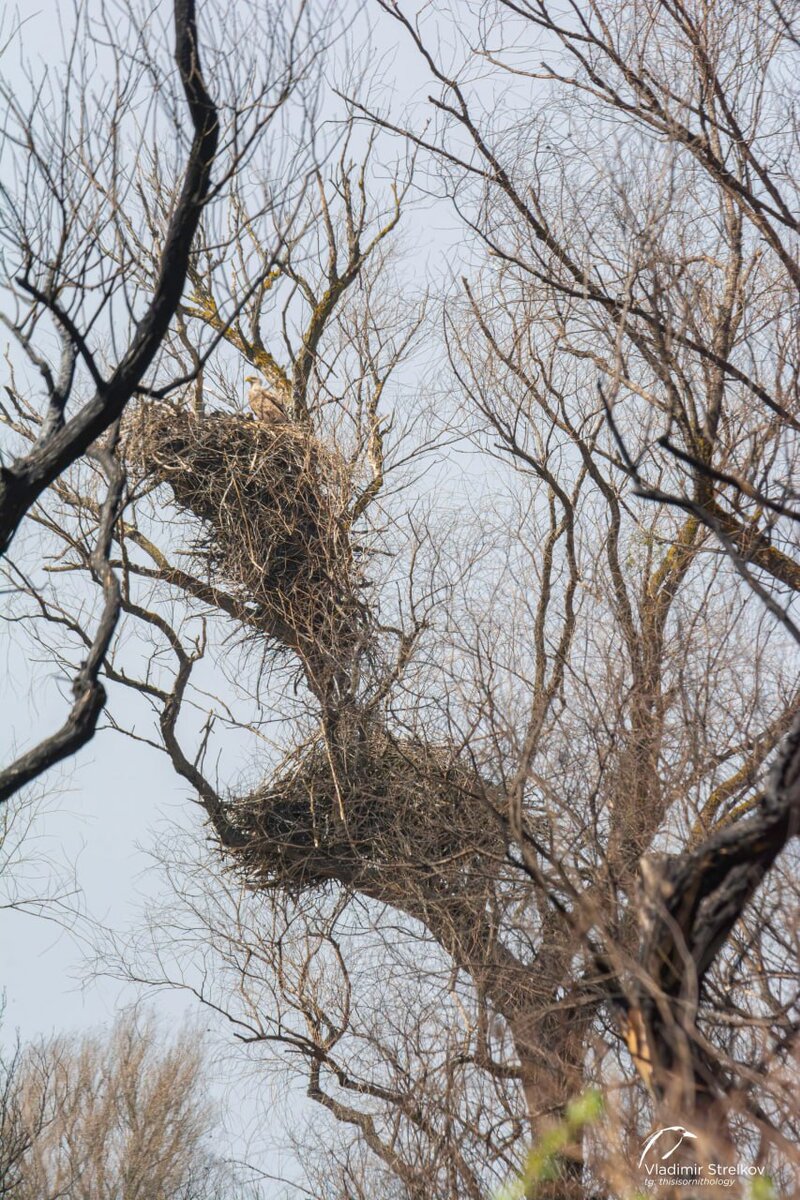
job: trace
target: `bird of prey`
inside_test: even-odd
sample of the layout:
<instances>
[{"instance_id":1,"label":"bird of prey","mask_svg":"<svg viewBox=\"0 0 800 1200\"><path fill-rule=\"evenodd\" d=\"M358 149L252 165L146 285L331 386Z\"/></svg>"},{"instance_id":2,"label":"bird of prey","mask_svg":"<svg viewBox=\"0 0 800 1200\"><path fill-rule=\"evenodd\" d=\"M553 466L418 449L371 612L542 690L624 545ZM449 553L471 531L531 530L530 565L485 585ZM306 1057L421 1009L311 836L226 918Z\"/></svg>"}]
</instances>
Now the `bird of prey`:
<instances>
[{"instance_id":1,"label":"bird of prey","mask_svg":"<svg viewBox=\"0 0 800 1200\"><path fill-rule=\"evenodd\" d=\"M258 420L266 424L273 425L288 424L290 419L280 395L266 386L257 376L252 375L245 378L245 382L250 384L248 396L248 404Z\"/></svg>"}]
</instances>

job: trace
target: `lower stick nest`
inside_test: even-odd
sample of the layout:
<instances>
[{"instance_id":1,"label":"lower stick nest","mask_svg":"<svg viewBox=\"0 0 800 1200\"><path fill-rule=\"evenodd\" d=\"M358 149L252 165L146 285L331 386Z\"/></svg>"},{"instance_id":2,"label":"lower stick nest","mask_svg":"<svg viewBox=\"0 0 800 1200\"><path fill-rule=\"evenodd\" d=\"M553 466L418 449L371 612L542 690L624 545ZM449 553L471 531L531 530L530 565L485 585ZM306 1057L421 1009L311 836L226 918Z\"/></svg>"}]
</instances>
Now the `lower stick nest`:
<instances>
[{"instance_id":1,"label":"lower stick nest","mask_svg":"<svg viewBox=\"0 0 800 1200\"><path fill-rule=\"evenodd\" d=\"M202 531L190 546L195 559L201 562L208 578L234 592L253 614L252 624L293 645L332 649L333 644L352 637L363 616L349 532L349 477L342 457L322 446L306 427L291 424L269 425L244 414L216 412L200 414L165 404L143 402L133 414L126 433L126 454L139 480L170 485L176 506L202 521Z\"/></svg>"},{"instance_id":2,"label":"lower stick nest","mask_svg":"<svg viewBox=\"0 0 800 1200\"><path fill-rule=\"evenodd\" d=\"M369 730L352 731L345 739L346 750L334 754L322 737L295 757L279 775L249 795L230 803L229 817L246 842L236 855L237 864L254 886L303 891L333 879L388 898L393 885L403 886L404 873L412 872L447 886L461 886L487 856L502 856L502 840L491 818L479 777L444 748L426 746L407 738L396 740L378 725Z\"/></svg>"}]
</instances>

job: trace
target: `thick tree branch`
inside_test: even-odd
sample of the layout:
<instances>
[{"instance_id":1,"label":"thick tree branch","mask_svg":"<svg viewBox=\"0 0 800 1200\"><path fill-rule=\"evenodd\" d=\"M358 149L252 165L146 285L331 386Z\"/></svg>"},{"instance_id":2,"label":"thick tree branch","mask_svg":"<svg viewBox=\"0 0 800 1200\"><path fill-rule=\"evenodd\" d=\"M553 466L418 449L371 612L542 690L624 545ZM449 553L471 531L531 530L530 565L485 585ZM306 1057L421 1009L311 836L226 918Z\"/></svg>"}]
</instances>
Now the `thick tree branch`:
<instances>
[{"instance_id":1,"label":"thick tree branch","mask_svg":"<svg viewBox=\"0 0 800 1200\"><path fill-rule=\"evenodd\" d=\"M176 41L175 57L194 130L193 140L179 198L168 227L154 294L136 329L126 354L107 381L94 370L95 394L71 419L52 428L29 453L0 469L0 554L8 548L24 515L45 489L97 439L121 414L153 362L177 308L185 283L191 248L209 191L211 172L218 145L219 129L217 109L205 86L200 67L195 0L173 0ZM59 309L55 296L40 297L79 352L84 342L79 332L71 328L68 316ZM23 277L20 284L34 295L33 286Z\"/></svg>"},{"instance_id":2,"label":"thick tree branch","mask_svg":"<svg viewBox=\"0 0 800 1200\"><path fill-rule=\"evenodd\" d=\"M7 799L46 770L76 752L93 737L99 717L106 700L106 692L99 676L118 622L121 604L119 584L109 558L123 491L124 475L114 451L118 430L116 426L112 432L110 445L94 455L108 478L108 489L99 517L97 539L88 563L94 578L101 585L104 599L103 609L94 638L72 686L74 701L67 719L58 731L40 742L0 773L0 802Z\"/></svg>"}]
</instances>

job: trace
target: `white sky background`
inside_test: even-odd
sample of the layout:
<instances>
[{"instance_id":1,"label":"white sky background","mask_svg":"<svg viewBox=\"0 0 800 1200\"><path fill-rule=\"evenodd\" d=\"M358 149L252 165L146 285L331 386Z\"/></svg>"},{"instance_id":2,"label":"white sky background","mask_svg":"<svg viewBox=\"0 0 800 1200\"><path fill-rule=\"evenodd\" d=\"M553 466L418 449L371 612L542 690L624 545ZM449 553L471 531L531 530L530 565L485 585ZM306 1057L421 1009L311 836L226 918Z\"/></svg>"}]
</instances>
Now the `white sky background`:
<instances>
[{"instance_id":1,"label":"white sky background","mask_svg":"<svg viewBox=\"0 0 800 1200\"><path fill-rule=\"evenodd\" d=\"M79 907L93 921L121 930L135 922L144 898L154 895L160 885L147 852L168 830L199 827L202 818L165 756L107 730L65 766L50 773L33 792L42 793L40 815L21 845L19 861L3 874L7 894L24 900L70 887L72 875L79 891L60 908L43 909L55 916ZM24 1039L55 1032L93 1028L110 1021L119 1008L141 997L139 990L94 975L87 961L83 917L76 920L72 934L53 921L26 911L24 907L0 910L1 981L7 1003L1 1036L7 1044L17 1033ZM0 753L5 761L40 733L58 728L68 704L46 662L35 666L26 660L23 639L0 632ZM426 204L404 220L406 247L412 244L421 274L460 237L448 207ZM24 43L27 59L57 64L63 56L58 20L59 0L25 0L18 10L25 23ZM405 42L386 41L387 29L382 27L378 43L389 88L401 83L409 98L423 81L418 61ZM255 1116L252 1102L242 1103L242 1088L225 1093L235 1110L231 1112L231 1151L235 1156L258 1155L258 1143L251 1143L241 1118ZM196 1006L174 992L143 996L166 1021L178 1021L183 1013L195 1014ZM115 715L122 725L135 717L129 695L113 695ZM12 83L19 68L17 57L7 54L1 68ZM424 370L419 364L406 372L401 386L413 389ZM271 1156L265 1160L270 1170L282 1170L281 1161ZM205 1014L200 1013L203 1029L211 1024ZM259 1099L268 1102L265 1082ZM215 7L205 0L205 13Z\"/></svg>"}]
</instances>

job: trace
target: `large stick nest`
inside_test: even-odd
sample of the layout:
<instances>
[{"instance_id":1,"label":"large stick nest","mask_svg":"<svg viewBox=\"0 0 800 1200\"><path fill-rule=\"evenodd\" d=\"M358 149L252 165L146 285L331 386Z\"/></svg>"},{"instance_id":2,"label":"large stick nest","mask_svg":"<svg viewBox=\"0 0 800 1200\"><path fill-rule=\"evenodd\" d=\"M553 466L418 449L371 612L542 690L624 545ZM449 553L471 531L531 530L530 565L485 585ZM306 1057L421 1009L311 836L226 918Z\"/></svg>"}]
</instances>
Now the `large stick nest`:
<instances>
[{"instance_id":1,"label":"large stick nest","mask_svg":"<svg viewBox=\"0 0 800 1200\"><path fill-rule=\"evenodd\" d=\"M347 733L345 750L338 751L323 737L295 756L279 775L247 796L231 802L228 815L235 828L245 837L245 845L236 854L237 865L255 887L297 891L318 887L333 879L390 901L392 887L404 887L410 874L452 889L491 871L490 859L502 858L503 844L479 776L444 747L430 747L407 738L395 739L379 726Z\"/></svg>"},{"instance_id":2,"label":"large stick nest","mask_svg":"<svg viewBox=\"0 0 800 1200\"><path fill-rule=\"evenodd\" d=\"M127 458L139 480L170 485L176 506L203 522L202 531L189 547L209 579L234 592L254 615L252 623L298 648L343 649L342 641L352 638L365 613L360 603L349 530L348 510L350 483L346 465L339 455L322 446L306 427L291 424L269 425L246 414L215 412L200 414L166 404L144 403L134 412L126 434Z\"/></svg>"},{"instance_id":3,"label":"large stick nest","mask_svg":"<svg viewBox=\"0 0 800 1200\"><path fill-rule=\"evenodd\" d=\"M142 482L170 486L176 506L202 523L189 552L202 563L210 581L235 593L253 616L251 623L300 653L318 691L341 702L329 708L327 735L298 751L275 777L248 796L229 802L227 816L237 833L236 865L252 885L299 892L333 880L388 899L409 872L434 890L474 889L503 853L502 839L491 819L481 779L449 749L391 737L378 718L341 705L353 651L365 643L366 610L358 595L362 585L350 538L351 482L344 462L302 427L261 423L244 414L197 413L165 404L140 404L127 425L125 444L131 473Z\"/></svg>"}]
</instances>

